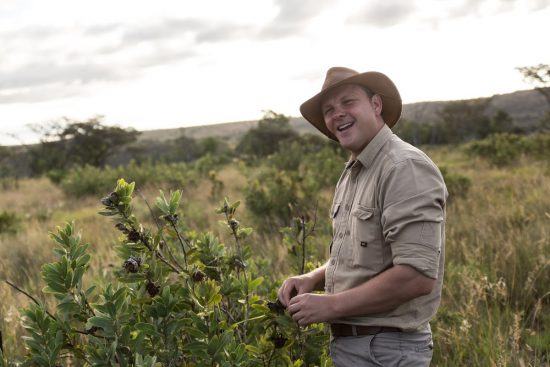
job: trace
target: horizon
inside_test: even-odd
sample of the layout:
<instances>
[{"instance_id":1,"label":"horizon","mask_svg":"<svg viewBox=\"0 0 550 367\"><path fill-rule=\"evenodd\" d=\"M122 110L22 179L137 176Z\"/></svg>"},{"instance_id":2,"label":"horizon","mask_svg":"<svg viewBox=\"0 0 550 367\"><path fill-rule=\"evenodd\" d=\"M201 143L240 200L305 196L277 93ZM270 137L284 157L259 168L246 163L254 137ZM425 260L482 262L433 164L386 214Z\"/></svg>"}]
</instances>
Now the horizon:
<instances>
[{"instance_id":1,"label":"horizon","mask_svg":"<svg viewBox=\"0 0 550 367\"><path fill-rule=\"evenodd\" d=\"M372 0L360 5L349 0L310 0L299 2L284 0L249 2L237 0L230 4L213 0L187 7L176 1L162 1L154 7L126 0L113 4L104 0L88 4L74 4L67 0L57 0L46 3L35 0L20 0L0 3L0 115L0 145L16 145L22 143L9 136L15 133L24 144L39 138L28 129L28 124L44 124L64 117L81 121L101 115L105 124L132 127L140 131L179 128L258 120L265 109L299 118L298 105L319 91L327 68L334 65L348 66L358 71L377 70L386 73L397 85L405 104L481 98L533 89L515 68L549 62L550 54L539 40L550 31L550 0L451 0L444 3L436 0L417 0L404 3L396 0Z\"/></svg>"}]
</instances>

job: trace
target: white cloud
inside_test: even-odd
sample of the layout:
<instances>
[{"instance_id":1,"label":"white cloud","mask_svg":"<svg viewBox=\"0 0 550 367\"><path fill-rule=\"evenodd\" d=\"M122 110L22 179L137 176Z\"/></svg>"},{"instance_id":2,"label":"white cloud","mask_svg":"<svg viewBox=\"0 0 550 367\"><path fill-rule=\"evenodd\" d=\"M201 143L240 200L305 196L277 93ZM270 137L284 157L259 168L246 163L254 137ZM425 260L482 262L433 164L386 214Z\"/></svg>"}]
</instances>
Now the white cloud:
<instances>
[{"instance_id":1,"label":"white cloud","mask_svg":"<svg viewBox=\"0 0 550 367\"><path fill-rule=\"evenodd\" d=\"M549 33L550 0L416 0L412 1L374 0L359 3L353 0L323 1L266 0L253 2L242 0L227 2L206 0L192 4L176 1L141 2L131 0L83 2L63 0L0 1L0 131L66 116L83 119L99 114L106 115L105 121L143 129L258 118L266 108L297 116L299 104L319 90L327 68L336 65L349 66L360 71L379 70L388 73L397 84L406 102L475 97L528 88L514 67L550 62L550 52L543 47L543 37Z\"/></svg>"}]
</instances>

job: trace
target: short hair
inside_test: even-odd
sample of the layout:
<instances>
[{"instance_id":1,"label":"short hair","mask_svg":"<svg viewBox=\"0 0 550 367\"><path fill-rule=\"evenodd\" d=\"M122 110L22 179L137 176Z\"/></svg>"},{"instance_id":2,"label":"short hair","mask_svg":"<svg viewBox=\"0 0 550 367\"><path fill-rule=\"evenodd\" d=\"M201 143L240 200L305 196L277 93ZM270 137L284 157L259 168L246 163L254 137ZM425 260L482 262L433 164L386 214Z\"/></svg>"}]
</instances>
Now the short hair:
<instances>
[{"instance_id":1,"label":"short hair","mask_svg":"<svg viewBox=\"0 0 550 367\"><path fill-rule=\"evenodd\" d=\"M364 90L370 100L375 94L376 94L367 87L362 85L359 86Z\"/></svg>"}]
</instances>

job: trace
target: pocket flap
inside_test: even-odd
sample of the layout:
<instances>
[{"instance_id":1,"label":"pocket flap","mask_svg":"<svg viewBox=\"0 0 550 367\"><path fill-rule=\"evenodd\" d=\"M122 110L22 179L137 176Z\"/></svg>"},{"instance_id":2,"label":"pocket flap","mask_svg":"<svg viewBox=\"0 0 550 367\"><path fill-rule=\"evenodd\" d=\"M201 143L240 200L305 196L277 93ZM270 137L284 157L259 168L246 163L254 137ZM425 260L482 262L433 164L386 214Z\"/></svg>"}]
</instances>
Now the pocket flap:
<instances>
[{"instance_id":1,"label":"pocket flap","mask_svg":"<svg viewBox=\"0 0 550 367\"><path fill-rule=\"evenodd\" d=\"M362 220L366 220L372 217L374 213L375 209L374 208L356 207L352 212L351 214L356 217Z\"/></svg>"}]
</instances>

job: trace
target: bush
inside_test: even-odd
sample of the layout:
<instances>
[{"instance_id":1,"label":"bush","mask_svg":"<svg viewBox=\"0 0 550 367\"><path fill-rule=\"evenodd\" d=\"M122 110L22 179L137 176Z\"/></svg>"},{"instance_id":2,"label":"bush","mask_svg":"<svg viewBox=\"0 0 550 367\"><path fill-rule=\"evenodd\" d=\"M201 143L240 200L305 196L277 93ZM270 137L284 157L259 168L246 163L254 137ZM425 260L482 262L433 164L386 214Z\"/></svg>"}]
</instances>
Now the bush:
<instances>
[{"instance_id":1,"label":"bush","mask_svg":"<svg viewBox=\"0 0 550 367\"><path fill-rule=\"evenodd\" d=\"M144 228L133 214L131 204L134 185L119 179L116 189L101 201L105 208L100 214L111 217L117 222L115 226L122 234L117 249L122 265L116 273L116 282L103 286L83 281L92 257L87 252L89 244L83 243L72 222L50 234L55 243L58 261L42 266L42 277L47 286L42 290L55 298L56 311L52 313L34 298L35 304L23 311L23 324L29 335L25 339L28 349L24 361L25 365L47 366L70 365L116 366L143 366L174 365L197 366L330 366L329 356L319 350L326 350L328 338L320 324L304 329L299 329L278 302L265 302L275 297L275 284L258 275L263 263L256 265L247 242L252 229L241 225L235 216L238 203L223 202L217 212L224 217L223 224L232 238L233 246L226 246L210 233L185 233L179 222L177 212L182 192L176 191L167 198L163 194L156 200L163 222L155 234ZM311 235L312 224L301 221L301 227L293 231L298 239ZM304 238L299 248L306 249ZM309 232L302 236L300 230ZM287 230L287 238L293 235Z\"/></svg>"},{"instance_id":2,"label":"bush","mask_svg":"<svg viewBox=\"0 0 550 367\"><path fill-rule=\"evenodd\" d=\"M520 155L525 154L529 155L536 159L546 159L550 153L550 134L546 133L539 133L529 136L523 136L505 133L491 135L485 139L469 143L466 147L466 151L471 155L477 155L489 160L493 165L501 166L515 162Z\"/></svg>"},{"instance_id":3,"label":"bush","mask_svg":"<svg viewBox=\"0 0 550 367\"><path fill-rule=\"evenodd\" d=\"M344 167L344 151L338 146L315 135L306 135L283 143L278 151L267 159L267 165L257 170L255 175L250 176L245 191L245 196L247 207L254 215L255 223L261 231L273 232L274 228L288 225L292 217L297 214L294 209L299 207L302 213L313 213L319 203L321 190L335 185Z\"/></svg>"},{"instance_id":4,"label":"bush","mask_svg":"<svg viewBox=\"0 0 550 367\"><path fill-rule=\"evenodd\" d=\"M249 130L241 139L236 148L237 153L245 156L257 158L265 157L278 151L282 142L296 138L298 134L291 127L289 123L289 117L271 111L267 111L262 119L258 122L258 126Z\"/></svg>"},{"instance_id":5,"label":"bush","mask_svg":"<svg viewBox=\"0 0 550 367\"><path fill-rule=\"evenodd\" d=\"M4 233L13 234L17 233L20 227L20 219L17 214L12 212L6 211L2 211L0 214L0 234Z\"/></svg>"},{"instance_id":6,"label":"bush","mask_svg":"<svg viewBox=\"0 0 550 367\"><path fill-rule=\"evenodd\" d=\"M538 133L524 138L524 144L525 152L530 155L537 159L546 159L547 161L550 154L550 133Z\"/></svg>"},{"instance_id":7,"label":"bush","mask_svg":"<svg viewBox=\"0 0 550 367\"><path fill-rule=\"evenodd\" d=\"M60 184L61 187L66 194L77 197L88 195L98 195L109 190L112 184L117 178L122 177L128 180L136 181L140 182L143 186L150 184L166 184L171 188L189 185L194 183L197 178L196 172L190 168L188 164L183 163L161 164L153 164L149 163L139 164L132 162L127 166L99 168L91 166L77 167L69 171L65 175Z\"/></svg>"},{"instance_id":8,"label":"bush","mask_svg":"<svg viewBox=\"0 0 550 367\"><path fill-rule=\"evenodd\" d=\"M472 142L467 145L467 153L474 155L480 156L488 160L493 164L499 166L509 164L515 161L523 151L523 140L521 136L507 133L502 133L500 134L494 134L482 140Z\"/></svg>"},{"instance_id":9,"label":"bush","mask_svg":"<svg viewBox=\"0 0 550 367\"><path fill-rule=\"evenodd\" d=\"M449 198L451 199L455 197L466 197L467 194L471 186L471 179L466 176L456 173L448 171L447 167L443 166L439 168L444 178L445 183L449 194Z\"/></svg>"}]
</instances>

